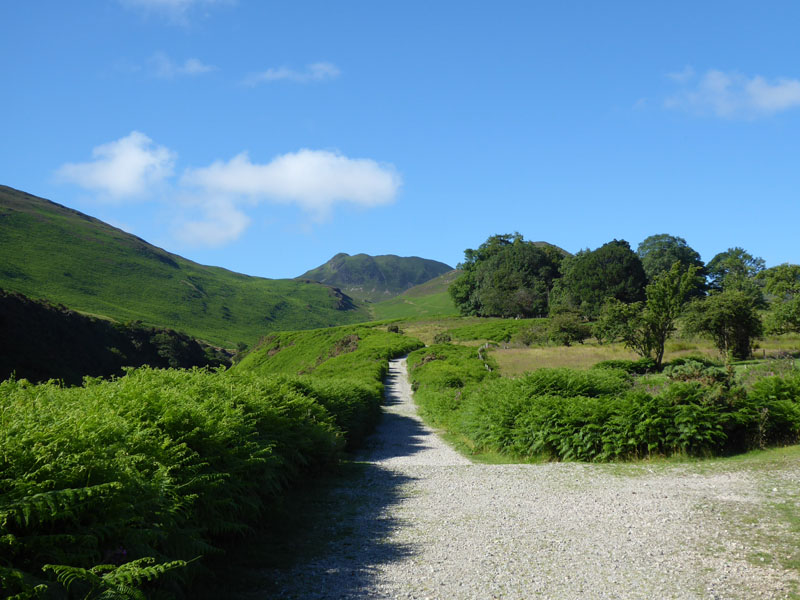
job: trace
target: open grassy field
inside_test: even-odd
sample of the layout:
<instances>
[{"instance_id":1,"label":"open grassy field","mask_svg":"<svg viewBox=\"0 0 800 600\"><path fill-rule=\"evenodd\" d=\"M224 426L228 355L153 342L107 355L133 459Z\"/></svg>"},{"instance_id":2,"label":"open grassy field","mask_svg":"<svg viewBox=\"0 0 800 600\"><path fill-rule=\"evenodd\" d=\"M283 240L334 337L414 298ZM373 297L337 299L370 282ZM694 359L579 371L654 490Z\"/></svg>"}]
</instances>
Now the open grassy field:
<instances>
[{"instance_id":1,"label":"open grassy field","mask_svg":"<svg viewBox=\"0 0 800 600\"><path fill-rule=\"evenodd\" d=\"M561 346L528 347L503 344L491 350L491 354L497 363L501 374L505 376L514 376L540 368L563 367L578 369L588 369L600 361L622 359L636 360L640 357L620 343L600 345L592 340L585 343L568 347ZM715 347L708 340L695 340L691 341L675 340L667 343L664 360L667 362L676 358L689 355L702 355L717 360L722 359ZM769 337L761 341L754 355L754 359L777 358L787 354L800 353L800 336Z\"/></svg>"}]
</instances>

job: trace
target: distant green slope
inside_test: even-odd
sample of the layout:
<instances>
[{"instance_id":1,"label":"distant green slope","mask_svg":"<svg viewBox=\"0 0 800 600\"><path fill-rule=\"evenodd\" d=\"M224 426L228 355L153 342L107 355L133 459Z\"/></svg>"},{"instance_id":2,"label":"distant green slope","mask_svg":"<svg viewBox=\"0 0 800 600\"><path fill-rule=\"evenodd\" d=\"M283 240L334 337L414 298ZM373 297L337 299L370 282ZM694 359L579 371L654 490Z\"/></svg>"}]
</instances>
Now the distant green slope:
<instances>
[{"instance_id":1,"label":"distant green slope","mask_svg":"<svg viewBox=\"0 0 800 600\"><path fill-rule=\"evenodd\" d=\"M393 255L372 256L365 254L349 255L341 252L324 264L303 274L300 279L309 279L339 288L345 293L355 298L375 302L393 297L412 287L430 280L453 269L449 266L437 261L415 257L401 257Z\"/></svg>"},{"instance_id":2,"label":"distant green slope","mask_svg":"<svg viewBox=\"0 0 800 600\"><path fill-rule=\"evenodd\" d=\"M410 289L396 297L374 304L370 306L374 318L379 320L420 316L446 315L458 315L459 313L447 291L449 286L462 272L457 270L451 270L434 279Z\"/></svg>"},{"instance_id":3,"label":"distant green slope","mask_svg":"<svg viewBox=\"0 0 800 600\"><path fill-rule=\"evenodd\" d=\"M45 298L78 311L105 316L121 321L140 320L149 324L169 327L229 348L241 341L253 343L268 331L316 328L366 321L371 317L365 307L332 288L309 281L268 279L247 276L216 267L204 266L167 252L101 221L60 205L5 186L0 186L0 288L21 293L32 298Z\"/></svg>"}]
</instances>

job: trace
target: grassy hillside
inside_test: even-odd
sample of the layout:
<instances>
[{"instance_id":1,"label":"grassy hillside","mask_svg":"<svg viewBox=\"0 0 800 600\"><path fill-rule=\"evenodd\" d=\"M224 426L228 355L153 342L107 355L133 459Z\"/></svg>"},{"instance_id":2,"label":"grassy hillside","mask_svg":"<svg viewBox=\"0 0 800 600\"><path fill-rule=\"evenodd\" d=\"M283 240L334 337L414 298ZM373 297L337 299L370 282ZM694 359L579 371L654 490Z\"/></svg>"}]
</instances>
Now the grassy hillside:
<instances>
[{"instance_id":1,"label":"grassy hillside","mask_svg":"<svg viewBox=\"0 0 800 600\"><path fill-rule=\"evenodd\" d=\"M122 324L80 314L44 301L34 301L16 293L8 293L0 290L0 382L13 374L18 379L24 378L34 382L56 379L72 385L81 383L84 376L106 377L123 375L123 367L148 365L156 368L230 365L230 357L210 346L204 346L188 336L168 329L148 327L137 324Z\"/></svg>"},{"instance_id":2,"label":"grassy hillside","mask_svg":"<svg viewBox=\"0 0 800 600\"><path fill-rule=\"evenodd\" d=\"M400 257L393 255L372 256L364 254L350 255L341 252L324 264L303 274L300 279L309 279L340 288L347 294L355 298L375 302L393 297L402 292L452 270L450 266L440 262L416 257Z\"/></svg>"},{"instance_id":3,"label":"grassy hillside","mask_svg":"<svg viewBox=\"0 0 800 600\"><path fill-rule=\"evenodd\" d=\"M418 316L447 315L458 315L459 313L447 291L449 286L462 272L457 270L451 270L427 282L409 289L396 297L376 303L370 307L375 319L381 319L408 318Z\"/></svg>"},{"instance_id":4,"label":"grassy hillside","mask_svg":"<svg viewBox=\"0 0 800 600\"><path fill-rule=\"evenodd\" d=\"M0 287L38 299L44 298L82 312L106 316L119 321L140 320L148 324L170 327L229 348L241 341L252 343L268 331L322 327L364 321L370 318L367 310L342 293L316 282L296 280L274 280L247 276L216 267L203 266L167 252L101 221L55 203L0 185Z\"/></svg>"}]
</instances>

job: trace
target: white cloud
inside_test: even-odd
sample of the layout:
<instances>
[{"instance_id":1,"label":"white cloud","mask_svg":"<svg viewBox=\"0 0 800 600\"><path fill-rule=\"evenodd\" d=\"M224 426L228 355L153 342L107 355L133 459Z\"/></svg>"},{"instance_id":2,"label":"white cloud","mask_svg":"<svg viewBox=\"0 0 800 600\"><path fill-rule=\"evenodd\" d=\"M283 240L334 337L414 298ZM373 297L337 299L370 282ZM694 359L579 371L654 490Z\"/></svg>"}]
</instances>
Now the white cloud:
<instances>
[{"instance_id":1,"label":"white cloud","mask_svg":"<svg viewBox=\"0 0 800 600\"><path fill-rule=\"evenodd\" d=\"M771 115L789 109L800 107L800 79L780 78L770 81L759 75L749 77L735 72L727 73L717 70L709 70L700 78L695 77L694 71L688 66L682 73L668 75L672 79L682 85L682 89L665 101L666 108L680 109L700 114L709 114L724 118L753 118Z\"/></svg>"},{"instance_id":2,"label":"white cloud","mask_svg":"<svg viewBox=\"0 0 800 600\"><path fill-rule=\"evenodd\" d=\"M690 66L686 66L682 71L669 73L668 72L667 77L678 83L686 83L694 77L695 73L694 68Z\"/></svg>"},{"instance_id":3,"label":"white cloud","mask_svg":"<svg viewBox=\"0 0 800 600\"><path fill-rule=\"evenodd\" d=\"M199 207L203 218L199 220L183 220L177 223L175 234L183 242L192 245L218 247L237 240L251 223L251 219L238 208L227 198L208 198L199 200Z\"/></svg>"},{"instance_id":4,"label":"white cloud","mask_svg":"<svg viewBox=\"0 0 800 600\"><path fill-rule=\"evenodd\" d=\"M172 175L176 154L165 147L155 145L149 137L137 131L133 131L127 136L115 141L95 147L92 152L93 161L82 163L66 163L55 172L61 179L114 198L134 197L143 195Z\"/></svg>"},{"instance_id":5,"label":"white cloud","mask_svg":"<svg viewBox=\"0 0 800 600\"><path fill-rule=\"evenodd\" d=\"M224 3L229 0L119 0L122 4L130 7L142 9L149 12L159 12L174 16L179 16L184 14L191 8L196 7Z\"/></svg>"},{"instance_id":6,"label":"white cloud","mask_svg":"<svg viewBox=\"0 0 800 600\"><path fill-rule=\"evenodd\" d=\"M270 68L265 71L249 75L244 81L245 85L255 86L260 83L266 83L284 80L297 83L307 83L328 81L336 78L342 73L337 66L331 63L327 62L316 62L318 63L309 64L304 71L298 71L286 67Z\"/></svg>"},{"instance_id":7,"label":"white cloud","mask_svg":"<svg viewBox=\"0 0 800 600\"><path fill-rule=\"evenodd\" d=\"M253 200L264 200L282 203L292 203L317 216L325 216L336 203L349 203L366 207L376 206L392 202L398 193L401 183L401 177L391 165L382 165L370 159L352 159L335 152L304 149L294 153L288 153L277 157L265 164L254 164L245 152L226 162L218 161L207 167L187 170L182 179L183 184L201 188L211 193L247 197Z\"/></svg>"},{"instance_id":8,"label":"white cloud","mask_svg":"<svg viewBox=\"0 0 800 600\"><path fill-rule=\"evenodd\" d=\"M177 64L173 61L162 51L153 55L149 60L153 74L157 77L165 79L171 79L181 76L194 76L201 75L216 70L214 66L205 64L197 58L190 58L185 60L183 64Z\"/></svg>"},{"instance_id":9,"label":"white cloud","mask_svg":"<svg viewBox=\"0 0 800 600\"><path fill-rule=\"evenodd\" d=\"M403 181L393 166L362 158L353 159L336 152L305 149L281 155L264 164L253 163L245 152L227 161L217 161L206 167L187 169L177 182L173 176L176 154L165 147L157 145L143 133L133 131L126 137L94 148L92 162L65 164L56 171L59 178L98 193L101 199L119 200L147 196L165 203L164 208L173 215L173 233L179 240L193 245L220 246L238 239L252 222L247 210L262 202L296 205L318 222L329 216L336 205L347 204L368 208L394 202Z\"/></svg>"}]
</instances>

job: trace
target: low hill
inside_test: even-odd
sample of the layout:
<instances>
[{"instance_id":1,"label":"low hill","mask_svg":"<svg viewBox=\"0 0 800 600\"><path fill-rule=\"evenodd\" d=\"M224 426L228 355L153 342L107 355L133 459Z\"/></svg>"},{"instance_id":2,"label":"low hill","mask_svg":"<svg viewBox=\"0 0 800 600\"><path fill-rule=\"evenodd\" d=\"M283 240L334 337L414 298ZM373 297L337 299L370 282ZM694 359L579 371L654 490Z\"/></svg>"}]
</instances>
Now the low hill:
<instances>
[{"instance_id":1,"label":"low hill","mask_svg":"<svg viewBox=\"0 0 800 600\"><path fill-rule=\"evenodd\" d=\"M105 316L121 322L139 320L147 324L172 328L213 343L230 348L241 342L252 344L268 331L323 327L366 321L370 316L366 308L339 291L309 280L274 280L240 274L222 268L201 265L158 248L141 239L84 214L47 200L4 186L0 187L0 287L36 299L46 299L85 313Z\"/></svg>"},{"instance_id":2,"label":"low hill","mask_svg":"<svg viewBox=\"0 0 800 600\"><path fill-rule=\"evenodd\" d=\"M427 282L409 289L396 297L376 303L370 306L374 318L378 320L437 315L441 316L458 315L459 313L448 293L448 286L462 273L458 270L451 270Z\"/></svg>"},{"instance_id":3,"label":"low hill","mask_svg":"<svg viewBox=\"0 0 800 600\"><path fill-rule=\"evenodd\" d=\"M135 323L125 325L79 314L64 307L53 305L45 301L34 301L20 294L0 290L0 382L13 374L15 378L38 382L56 379L72 385L81 383L84 376L105 377L123 375L123 367L148 365L155 368L189 368L195 366L217 366L230 364L230 357L215 348L201 344L186 335L168 329L148 327Z\"/></svg>"},{"instance_id":4,"label":"low hill","mask_svg":"<svg viewBox=\"0 0 800 600\"><path fill-rule=\"evenodd\" d=\"M299 279L309 279L339 288L345 293L357 299L375 302L391 298L415 286L428 281L446 272L451 271L452 267L437 261L415 257L401 257L393 255L372 256L365 254L349 255L344 252L336 255L326 263L303 274Z\"/></svg>"}]
</instances>

